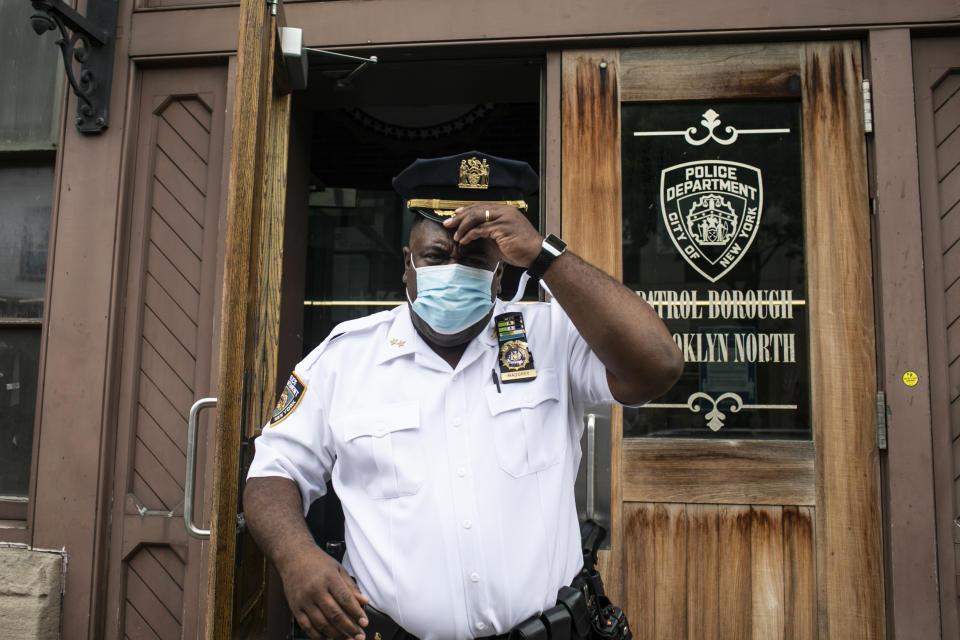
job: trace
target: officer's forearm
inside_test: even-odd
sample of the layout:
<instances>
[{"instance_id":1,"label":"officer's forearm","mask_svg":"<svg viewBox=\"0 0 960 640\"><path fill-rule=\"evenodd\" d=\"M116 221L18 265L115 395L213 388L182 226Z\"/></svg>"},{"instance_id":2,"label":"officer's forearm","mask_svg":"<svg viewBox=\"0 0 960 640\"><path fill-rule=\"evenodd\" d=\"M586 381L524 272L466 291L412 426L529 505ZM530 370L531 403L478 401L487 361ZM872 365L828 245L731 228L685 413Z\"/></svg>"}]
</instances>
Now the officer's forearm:
<instances>
[{"instance_id":1,"label":"officer's forearm","mask_svg":"<svg viewBox=\"0 0 960 640\"><path fill-rule=\"evenodd\" d=\"M587 343L607 369L611 392L621 403L634 404L656 398L671 388L681 374L683 366L682 356L666 327L653 309L635 293L603 272L568 251L556 259L545 272L544 281Z\"/></svg>"},{"instance_id":2,"label":"officer's forearm","mask_svg":"<svg viewBox=\"0 0 960 640\"><path fill-rule=\"evenodd\" d=\"M286 478L278 477L256 477L247 479L243 497L244 515L248 527L261 550L278 568L283 573L284 565L292 560L305 545L315 546L313 538L308 529L303 515L301 495L294 482Z\"/></svg>"}]
</instances>

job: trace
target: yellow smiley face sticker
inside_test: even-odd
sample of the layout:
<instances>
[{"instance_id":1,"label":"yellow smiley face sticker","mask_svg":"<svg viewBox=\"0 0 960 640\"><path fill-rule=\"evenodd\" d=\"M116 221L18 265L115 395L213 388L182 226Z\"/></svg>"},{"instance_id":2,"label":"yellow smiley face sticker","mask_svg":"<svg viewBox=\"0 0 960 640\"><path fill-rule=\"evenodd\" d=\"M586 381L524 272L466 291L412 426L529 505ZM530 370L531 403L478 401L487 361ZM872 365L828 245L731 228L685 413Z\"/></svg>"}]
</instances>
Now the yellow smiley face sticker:
<instances>
[{"instance_id":1,"label":"yellow smiley face sticker","mask_svg":"<svg viewBox=\"0 0 960 640\"><path fill-rule=\"evenodd\" d=\"M907 371L903 374L902 379L904 384L909 387L912 387L918 384L919 378L917 373L913 371Z\"/></svg>"}]
</instances>

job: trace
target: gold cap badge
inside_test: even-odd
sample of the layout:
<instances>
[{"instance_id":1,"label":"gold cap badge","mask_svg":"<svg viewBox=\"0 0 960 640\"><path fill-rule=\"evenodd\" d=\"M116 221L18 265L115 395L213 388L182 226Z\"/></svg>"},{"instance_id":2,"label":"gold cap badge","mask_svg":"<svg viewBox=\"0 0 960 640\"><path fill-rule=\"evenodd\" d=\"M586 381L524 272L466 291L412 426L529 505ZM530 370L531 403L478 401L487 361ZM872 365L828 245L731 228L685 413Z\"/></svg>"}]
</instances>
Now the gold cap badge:
<instances>
[{"instance_id":1,"label":"gold cap badge","mask_svg":"<svg viewBox=\"0 0 960 640\"><path fill-rule=\"evenodd\" d=\"M458 187L464 189L488 189L489 185L490 172L490 168L486 159L480 160L475 156L461 161Z\"/></svg>"}]
</instances>

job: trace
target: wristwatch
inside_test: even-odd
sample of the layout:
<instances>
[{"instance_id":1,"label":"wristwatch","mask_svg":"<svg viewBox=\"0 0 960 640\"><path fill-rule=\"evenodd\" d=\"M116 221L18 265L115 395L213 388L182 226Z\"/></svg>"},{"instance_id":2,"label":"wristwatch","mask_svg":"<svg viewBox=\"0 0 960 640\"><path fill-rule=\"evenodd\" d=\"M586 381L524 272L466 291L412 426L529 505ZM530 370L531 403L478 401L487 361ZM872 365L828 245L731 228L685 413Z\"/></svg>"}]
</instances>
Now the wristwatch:
<instances>
[{"instance_id":1,"label":"wristwatch","mask_svg":"<svg viewBox=\"0 0 960 640\"><path fill-rule=\"evenodd\" d=\"M554 234L548 234L542 243L540 252L527 269L527 272L531 279L540 280L555 259L565 252L567 244Z\"/></svg>"}]
</instances>

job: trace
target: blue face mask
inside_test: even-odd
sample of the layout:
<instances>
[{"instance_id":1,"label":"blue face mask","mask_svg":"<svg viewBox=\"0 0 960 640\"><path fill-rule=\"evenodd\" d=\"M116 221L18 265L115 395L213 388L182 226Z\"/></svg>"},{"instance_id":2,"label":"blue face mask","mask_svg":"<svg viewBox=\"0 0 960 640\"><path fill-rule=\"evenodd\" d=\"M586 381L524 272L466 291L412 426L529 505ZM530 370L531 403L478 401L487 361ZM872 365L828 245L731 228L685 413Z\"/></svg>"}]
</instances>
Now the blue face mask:
<instances>
[{"instance_id":1,"label":"blue face mask","mask_svg":"<svg viewBox=\"0 0 960 640\"><path fill-rule=\"evenodd\" d=\"M413 311L435 331L440 334L449 335L455 334L467 328L481 319L488 313L493 305L491 289L496 266L493 271L454 264L418 267L410 259L416 274L417 298L411 302Z\"/></svg>"}]
</instances>

